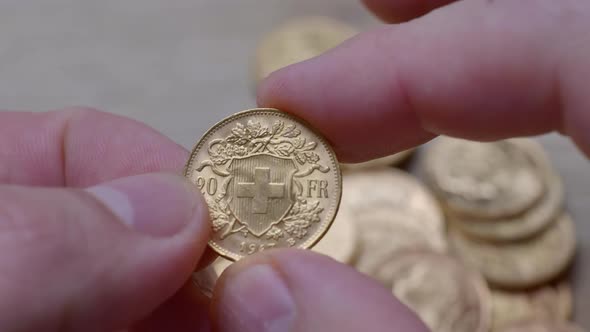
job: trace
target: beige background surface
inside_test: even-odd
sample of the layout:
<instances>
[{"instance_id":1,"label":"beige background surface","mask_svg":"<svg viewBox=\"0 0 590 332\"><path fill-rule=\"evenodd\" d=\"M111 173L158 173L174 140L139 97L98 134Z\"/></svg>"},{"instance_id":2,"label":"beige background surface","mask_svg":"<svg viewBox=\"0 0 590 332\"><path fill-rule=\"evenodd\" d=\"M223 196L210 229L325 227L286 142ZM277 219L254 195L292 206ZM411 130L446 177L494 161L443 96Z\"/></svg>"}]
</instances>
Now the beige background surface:
<instances>
[{"instance_id":1,"label":"beige background surface","mask_svg":"<svg viewBox=\"0 0 590 332\"><path fill-rule=\"evenodd\" d=\"M378 24L356 0L51 0L0 0L0 109L46 110L75 105L92 106L141 120L156 128L189 149L205 130L219 119L232 113L255 106L249 69L258 37L289 17L310 14L330 15L362 27ZM568 208L577 220L580 249L574 275L577 304L577 318L585 327L590 327L590 315L585 315L590 304L590 227L586 217L590 214L590 166L570 142L555 135L541 138L565 180L568 197Z\"/></svg>"}]
</instances>

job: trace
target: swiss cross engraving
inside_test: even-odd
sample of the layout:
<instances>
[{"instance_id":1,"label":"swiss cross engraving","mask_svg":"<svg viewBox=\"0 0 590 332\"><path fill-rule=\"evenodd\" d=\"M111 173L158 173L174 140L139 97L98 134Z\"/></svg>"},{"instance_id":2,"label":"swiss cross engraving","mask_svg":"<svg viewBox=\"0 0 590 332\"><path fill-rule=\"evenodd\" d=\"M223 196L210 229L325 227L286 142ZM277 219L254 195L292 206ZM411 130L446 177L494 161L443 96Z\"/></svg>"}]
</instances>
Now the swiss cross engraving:
<instances>
[{"instance_id":1,"label":"swiss cross engraving","mask_svg":"<svg viewBox=\"0 0 590 332\"><path fill-rule=\"evenodd\" d=\"M279 240L293 246L306 237L311 227L320 222L324 211L320 201L330 198L330 186L328 181L315 175L329 173L332 169L325 165L316 151L317 143L304 137L296 125L279 120L267 126L259 122L250 120L246 123L237 122L226 137L209 141L207 152L208 159L201 161L195 171L199 174L212 174L208 176L198 176L196 183L204 193L210 210L213 231L220 240L232 237L240 237L240 253L251 254L261 250L275 246ZM249 239L260 239L269 240L262 245Z\"/></svg>"},{"instance_id":2,"label":"swiss cross engraving","mask_svg":"<svg viewBox=\"0 0 590 332\"><path fill-rule=\"evenodd\" d=\"M267 214L269 199L276 198L283 198L285 194L285 183L270 183L270 168L264 167L257 167L254 171L254 183L238 183L237 198L253 198L252 207L252 212L255 214Z\"/></svg>"}]
</instances>

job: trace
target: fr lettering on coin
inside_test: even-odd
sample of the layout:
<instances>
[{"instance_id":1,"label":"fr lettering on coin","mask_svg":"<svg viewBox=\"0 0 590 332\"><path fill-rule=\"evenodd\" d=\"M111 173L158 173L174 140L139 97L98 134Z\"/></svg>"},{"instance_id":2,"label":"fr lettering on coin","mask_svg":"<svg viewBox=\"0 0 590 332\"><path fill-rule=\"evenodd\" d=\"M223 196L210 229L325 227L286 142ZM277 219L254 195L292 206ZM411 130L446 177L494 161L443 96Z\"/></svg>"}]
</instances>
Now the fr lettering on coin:
<instances>
[{"instance_id":1,"label":"fr lettering on coin","mask_svg":"<svg viewBox=\"0 0 590 332\"><path fill-rule=\"evenodd\" d=\"M585 330L572 321L572 290L566 275L576 253L575 225L565 206L564 183L541 147L528 137L556 131L569 138L587 158L590 153L590 3L585 1L363 0L369 9L389 24L363 33L341 22L319 18L291 22L274 31L291 37L269 36L260 43L255 71L259 109L236 109L231 117L219 120L189 151L140 122L88 108L72 108L44 113L0 112L0 331L170 331L273 332L351 331L424 332L579 332ZM393 167L429 141L419 152L420 178Z\"/></svg>"}]
</instances>

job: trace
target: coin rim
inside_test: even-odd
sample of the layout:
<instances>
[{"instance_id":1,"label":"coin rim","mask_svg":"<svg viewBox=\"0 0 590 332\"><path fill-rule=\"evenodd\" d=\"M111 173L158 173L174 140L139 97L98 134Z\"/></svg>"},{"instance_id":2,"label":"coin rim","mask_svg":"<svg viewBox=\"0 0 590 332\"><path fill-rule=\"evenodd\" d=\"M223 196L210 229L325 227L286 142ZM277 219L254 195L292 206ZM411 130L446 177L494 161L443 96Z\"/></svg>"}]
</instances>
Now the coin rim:
<instances>
[{"instance_id":1,"label":"coin rim","mask_svg":"<svg viewBox=\"0 0 590 332\"><path fill-rule=\"evenodd\" d=\"M466 277L466 281L471 283L479 299L482 314L479 321L478 328L475 332L487 332L491 328L492 320L492 300L490 287L481 273L472 267L462 262L459 258L448 253L443 253L435 252L425 249L411 249L402 251L395 255L391 256L390 261L399 260L408 256L417 256L438 258L452 263L462 271ZM394 295L395 283L391 282L393 286L389 287ZM419 261L418 259L413 261Z\"/></svg>"},{"instance_id":2,"label":"coin rim","mask_svg":"<svg viewBox=\"0 0 590 332\"><path fill-rule=\"evenodd\" d=\"M303 126L314 134L325 148L336 171L336 180L337 198L334 205L334 213L326 219L325 226L322 227L316 236L311 237L301 244L295 247L299 249L310 249L322 239L329 230L333 223L339 211L342 195L342 172L337 156L328 140L316 129L307 122L299 117L278 109L270 108L253 108L238 112L224 118L216 123L204 133L192 149L188 159L183 170L183 176L191 181L189 173L197 154L205 143L207 138L222 127L235 120L256 113L269 113L274 116L283 117L291 120ZM212 240L210 240L207 245L221 256L231 261L237 261L247 256L233 253L228 250L221 247Z\"/></svg>"},{"instance_id":3,"label":"coin rim","mask_svg":"<svg viewBox=\"0 0 590 332\"><path fill-rule=\"evenodd\" d=\"M576 236L576 226L574 220L568 212L563 212L552 224L551 226L536 236L522 241L510 242L505 243L505 246L517 245L532 241L546 232L551 232L560 227L567 227L572 235L571 241L564 244L564 249L568 255L562 260L555 264L555 268L548 270L543 273L532 274L524 278L506 278L505 276L491 275L485 265L479 262L475 263L473 256L466 255L465 252L475 246L483 246L499 248L504 247L492 242L470 237L463 232L460 228L450 226L448 232L448 238L451 250L460 259L480 272L491 286L507 290L524 290L538 287L546 283L551 282L565 273L571 268L575 260L578 243ZM468 250L457 249L457 241L463 241L462 247ZM561 226L562 223L568 226Z\"/></svg>"},{"instance_id":4,"label":"coin rim","mask_svg":"<svg viewBox=\"0 0 590 332\"><path fill-rule=\"evenodd\" d=\"M456 216L464 218L471 218L492 221L496 219L511 217L516 217L529 209L541 200L544 192L548 188L544 182L541 194L529 203L524 205L516 211L503 209L501 213L492 212L484 208L480 209L469 204L458 204L452 203L443 187L440 186L436 174L436 166L439 162L435 157L436 153L440 153L441 147L454 141L461 141L471 143L491 144L504 143L508 143L519 150L523 151L527 158L532 157L539 160L543 159L547 160L541 145L531 138L512 138L487 142L481 142L458 138L447 136L441 136L428 147L421 165L425 177L425 181L440 201L446 210ZM543 174L535 167L535 175L545 182ZM540 150L544 154L541 156L535 156ZM531 147L536 144L539 147Z\"/></svg>"}]
</instances>

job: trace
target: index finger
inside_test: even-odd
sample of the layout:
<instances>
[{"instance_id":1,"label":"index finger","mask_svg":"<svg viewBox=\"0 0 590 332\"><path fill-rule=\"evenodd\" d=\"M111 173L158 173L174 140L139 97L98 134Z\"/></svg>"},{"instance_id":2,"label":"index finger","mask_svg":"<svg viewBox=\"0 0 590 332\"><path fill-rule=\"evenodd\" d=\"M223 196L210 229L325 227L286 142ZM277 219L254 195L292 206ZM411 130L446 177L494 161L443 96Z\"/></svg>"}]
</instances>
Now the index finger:
<instances>
[{"instance_id":1,"label":"index finger","mask_svg":"<svg viewBox=\"0 0 590 332\"><path fill-rule=\"evenodd\" d=\"M561 26L582 27L588 23L573 24L565 22L569 18L559 16L561 4L534 7L510 1L460 1L405 24L384 27L361 35L324 55L279 71L269 77L259 91L259 105L267 107L274 107L298 114L320 129L335 146L337 152L343 161L360 161L393 153L418 145L440 134L479 140L493 140L516 136L529 136L560 129L575 139L582 148L589 146L590 118L584 110L590 107L583 85L584 72L590 75L590 69L583 56L574 54L584 48L571 48L564 40L588 35L580 29L570 29L564 37ZM564 54L569 54L570 61L561 61ZM525 12L528 19L521 20Z\"/></svg>"},{"instance_id":2,"label":"index finger","mask_svg":"<svg viewBox=\"0 0 590 332\"><path fill-rule=\"evenodd\" d=\"M21 185L86 187L117 178L144 173L164 171L180 172L187 157L187 150L147 126L127 118L83 108L43 113L19 112L0 112L0 184L17 184Z\"/></svg>"}]
</instances>

